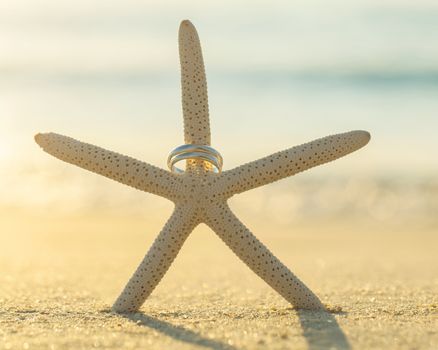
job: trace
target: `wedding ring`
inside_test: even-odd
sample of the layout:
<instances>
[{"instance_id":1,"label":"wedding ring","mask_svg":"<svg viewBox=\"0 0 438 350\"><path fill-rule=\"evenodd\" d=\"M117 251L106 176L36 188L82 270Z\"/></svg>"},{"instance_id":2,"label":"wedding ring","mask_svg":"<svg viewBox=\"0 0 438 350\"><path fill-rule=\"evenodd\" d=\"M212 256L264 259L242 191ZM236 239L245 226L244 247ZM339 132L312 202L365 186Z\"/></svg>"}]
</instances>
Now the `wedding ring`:
<instances>
[{"instance_id":1,"label":"wedding ring","mask_svg":"<svg viewBox=\"0 0 438 350\"><path fill-rule=\"evenodd\" d=\"M219 152L213 148L209 146L205 145L185 144L174 149L169 155L167 160L167 164L169 168L172 172L179 173L185 172L181 169L176 167L175 164L183 160L201 160L209 164L214 172L219 173L221 172L223 164L223 159Z\"/></svg>"}]
</instances>

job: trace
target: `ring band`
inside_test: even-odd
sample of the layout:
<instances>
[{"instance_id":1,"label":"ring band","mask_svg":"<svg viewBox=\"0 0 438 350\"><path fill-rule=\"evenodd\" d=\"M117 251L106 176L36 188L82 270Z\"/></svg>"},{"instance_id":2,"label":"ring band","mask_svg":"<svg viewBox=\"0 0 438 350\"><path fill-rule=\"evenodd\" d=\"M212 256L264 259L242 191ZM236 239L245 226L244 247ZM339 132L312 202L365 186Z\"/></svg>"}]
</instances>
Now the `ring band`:
<instances>
[{"instance_id":1,"label":"ring band","mask_svg":"<svg viewBox=\"0 0 438 350\"><path fill-rule=\"evenodd\" d=\"M204 145L185 144L174 149L169 155L167 160L167 164L169 168L172 172L179 173L185 172L181 169L176 167L175 164L183 160L189 159L200 160L204 161L208 163L212 166L214 172L219 173L221 172L223 164L223 159L219 152L210 146Z\"/></svg>"}]
</instances>

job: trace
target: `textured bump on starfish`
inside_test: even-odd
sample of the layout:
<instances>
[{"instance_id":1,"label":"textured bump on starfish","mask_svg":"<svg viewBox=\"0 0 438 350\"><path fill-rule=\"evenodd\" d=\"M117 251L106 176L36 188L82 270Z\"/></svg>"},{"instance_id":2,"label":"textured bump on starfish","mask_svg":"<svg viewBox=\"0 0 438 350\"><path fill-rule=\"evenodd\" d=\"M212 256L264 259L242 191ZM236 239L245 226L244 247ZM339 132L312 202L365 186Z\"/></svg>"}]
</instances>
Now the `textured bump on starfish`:
<instances>
[{"instance_id":1,"label":"textured bump on starfish","mask_svg":"<svg viewBox=\"0 0 438 350\"><path fill-rule=\"evenodd\" d=\"M172 263L189 234L200 223L206 223L246 265L295 307L307 309L324 309L323 305L315 294L265 247L232 212L227 203L230 196L288 177L305 170L340 158L366 145L371 138L368 132L358 130L325 137L268 156L221 173L215 173L208 162L197 159L187 159L185 172L176 174L141 161L54 133L37 134L34 139L45 151L57 158L140 190L161 196L175 202L175 207L171 216L113 306L113 310L119 312L130 312L138 310L160 281ZM210 130L205 72L199 38L195 28L189 21L185 20L180 25L179 38L185 144L210 146Z\"/></svg>"}]
</instances>

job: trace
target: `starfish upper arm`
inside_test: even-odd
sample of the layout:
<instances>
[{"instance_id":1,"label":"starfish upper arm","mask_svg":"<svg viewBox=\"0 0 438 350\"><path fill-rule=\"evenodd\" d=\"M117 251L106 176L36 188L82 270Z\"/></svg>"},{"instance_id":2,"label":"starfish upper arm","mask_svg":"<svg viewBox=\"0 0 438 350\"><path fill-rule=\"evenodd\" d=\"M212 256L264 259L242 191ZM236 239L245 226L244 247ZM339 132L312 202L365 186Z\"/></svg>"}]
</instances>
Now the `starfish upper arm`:
<instances>
[{"instance_id":1,"label":"starfish upper arm","mask_svg":"<svg viewBox=\"0 0 438 350\"><path fill-rule=\"evenodd\" d=\"M335 160L361 148L368 143L370 136L368 132L364 131L352 131L350 132L333 135L322 138L294 147L281 151L260 159L229 170L222 173L221 178L218 182L218 191L223 195L230 197L235 194L259 187L295 174L316 166Z\"/></svg>"},{"instance_id":2,"label":"starfish upper arm","mask_svg":"<svg viewBox=\"0 0 438 350\"><path fill-rule=\"evenodd\" d=\"M59 159L125 184L143 191L153 193L167 198L172 200L173 189L178 180L175 175L167 171L136 159L86 143L78 141L72 138L54 133L47 133L45 134L37 134L35 137L36 142L42 147L44 151Z\"/></svg>"},{"instance_id":3,"label":"starfish upper arm","mask_svg":"<svg viewBox=\"0 0 438 350\"><path fill-rule=\"evenodd\" d=\"M189 144L210 145L210 132L207 89L207 85L204 64L199 38L196 29L190 21L185 20L181 23L179 31L179 50L181 70L182 103L183 108L185 143Z\"/></svg>"}]
</instances>

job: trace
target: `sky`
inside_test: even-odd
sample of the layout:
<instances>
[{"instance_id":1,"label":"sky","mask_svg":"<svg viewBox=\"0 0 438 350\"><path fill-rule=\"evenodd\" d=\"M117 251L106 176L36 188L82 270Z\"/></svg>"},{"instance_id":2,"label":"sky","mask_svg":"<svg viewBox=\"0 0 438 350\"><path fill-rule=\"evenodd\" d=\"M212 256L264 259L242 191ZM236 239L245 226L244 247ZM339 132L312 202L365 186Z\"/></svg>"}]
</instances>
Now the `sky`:
<instances>
[{"instance_id":1,"label":"sky","mask_svg":"<svg viewBox=\"0 0 438 350\"><path fill-rule=\"evenodd\" d=\"M394 222L403 217L422 225L436 225L432 217L438 208L438 162L433 152L438 148L438 20L438 3L434 1L332 1L329 5L324 1L223 1L216 3L201 1L97 1L1 0L0 5L0 178L0 216L15 217L12 213L27 211L61 215L97 212L157 213L159 220L167 215L170 207L164 200L132 190L54 159L42 152L32 139L37 132L53 131L135 157L164 168L168 152L183 142L177 43L177 31L181 19L190 19L198 29L203 47L208 83L213 146L223 154L225 169L322 136L357 129L368 130L372 136L370 144L362 150L343 159L233 200L233 205L254 219L262 214L282 225L313 219L364 217L379 222Z\"/></svg>"}]
</instances>

